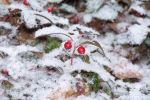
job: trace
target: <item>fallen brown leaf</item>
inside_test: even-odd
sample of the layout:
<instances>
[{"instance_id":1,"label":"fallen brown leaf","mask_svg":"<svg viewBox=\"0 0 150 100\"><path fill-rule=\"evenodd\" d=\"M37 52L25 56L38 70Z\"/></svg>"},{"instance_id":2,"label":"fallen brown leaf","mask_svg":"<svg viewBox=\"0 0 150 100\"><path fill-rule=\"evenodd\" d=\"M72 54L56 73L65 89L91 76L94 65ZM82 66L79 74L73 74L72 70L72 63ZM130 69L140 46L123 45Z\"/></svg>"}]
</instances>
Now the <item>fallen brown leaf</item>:
<instances>
[{"instance_id":1,"label":"fallen brown leaf","mask_svg":"<svg viewBox=\"0 0 150 100\"><path fill-rule=\"evenodd\" d=\"M126 79L139 79L139 80L143 78L143 76L140 72L134 71L128 71L124 72L117 72L113 74L118 78L123 80Z\"/></svg>"},{"instance_id":2,"label":"fallen brown leaf","mask_svg":"<svg viewBox=\"0 0 150 100\"><path fill-rule=\"evenodd\" d=\"M72 88L68 88L67 90L62 90L62 89L55 92L49 97L48 96L48 100L59 100L57 99L61 97L62 98L64 98L61 100L70 100L71 97L76 97L83 94L78 93L78 91L77 91ZM90 90L89 87L85 87L85 91L83 95L89 95Z\"/></svg>"},{"instance_id":3,"label":"fallen brown leaf","mask_svg":"<svg viewBox=\"0 0 150 100\"><path fill-rule=\"evenodd\" d=\"M24 30L21 30L19 34L17 36L17 40L19 40L19 42L24 43L31 43L35 40L33 34L31 34Z\"/></svg>"},{"instance_id":4,"label":"fallen brown leaf","mask_svg":"<svg viewBox=\"0 0 150 100\"><path fill-rule=\"evenodd\" d=\"M69 90L59 90L55 92L57 93L55 93L49 97L48 96L48 100L58 100L59 97L63 98L65 98L61 100L66 100L71 97L75 97L78 96L77 92L71 88L67 89Z\"/></svg>"},{"instance_id":5,"label":"fallen brown leaf","mask_svg":"<svg viewBox=\"0 0 150 100\"><path fill-rule=\"evenodd\" d=\"M36 55L38 58L42 58L44 54L42 53L44 52L38 52L32 51L32 53Z\"/></svg>"},{"instance_id":6,"label":"fallen brown leaf","mask_svg":"<svg viewBox=\"0 0 150 100\"><path fill-rule=\"evenodd\" d=\"M0 0L0 4L5 4L6 5L10 4L12 0Z\"/></svg>"}]
</instances>

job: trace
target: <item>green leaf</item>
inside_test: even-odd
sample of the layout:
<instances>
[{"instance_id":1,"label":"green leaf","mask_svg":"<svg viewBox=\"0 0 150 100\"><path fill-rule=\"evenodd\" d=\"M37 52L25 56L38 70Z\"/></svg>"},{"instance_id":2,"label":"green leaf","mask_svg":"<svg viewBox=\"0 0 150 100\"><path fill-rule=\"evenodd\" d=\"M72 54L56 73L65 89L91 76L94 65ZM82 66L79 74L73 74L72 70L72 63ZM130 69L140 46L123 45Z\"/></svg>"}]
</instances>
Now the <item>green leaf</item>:
<instances>
[{"instance_id":1,"label":"green leaf","mask_svg":"<svg viewBox=\"0 0 150 100\"><path fill-rule=\"evenodd\" d=\"M91 53L95 53L99 51L97 49L90 52Z\"/></svg>"},{"instance_id":2,"label":"green leaf","mask_svg":"<svg viewBox=\"0 0 150 100\"><path fill-rule=\"evenodd\" d=\"M104 91L106 94L111 96L112 94L112 92L110 88L105 88Z\"/></svg>"},{"instance_id":3,"label":"green leaf","mask_svg":"<svg viewBox=\"0 0 150 100\"><path fill-rule=\"evenodd\" d=\"M89 72L82 70L80 72L76 70L77 71L72 72L71 75L75 77L76 77L76 75L80 74L83 79L84 82L88 82L87 83L91 91L93 91L97 93L99 91L100 87L100 82L104 80L102 80L100 79L98 74L94 72Z\"/></svg>"},{"instance_id":4,"label":"green leaf","mask_svg":"<svg viewBox=\"0 0 150 100\"><path fill-rule=\"evenodd\" d=\"M97 73L91 72L90 71L89 76L92 82L90 83L89 84L92 91L98 92L99 88L100 80Z\"/></svg>"},{"instance_id":5,"label":"green leaf","mask_svg":"<svg viewBox=\"0 0 150 100\"><path fill-rule=\"evenodd\" d=\"M48 53L53 50L60 47L60 41L56 38L48 38L48 39L45 44L45 48L44 49L46 53Z\"/></svg>"},{"instance_id":6,"label":"green leaf","mask_svg":"<svg viewBox=\"0 0 150 100\"><path fill-rule=\"evenodd\" d=\"M29 45L34 46L38 45L41 41L40 40L40 39L36 39Z\"/></svg>"}]
</instances>

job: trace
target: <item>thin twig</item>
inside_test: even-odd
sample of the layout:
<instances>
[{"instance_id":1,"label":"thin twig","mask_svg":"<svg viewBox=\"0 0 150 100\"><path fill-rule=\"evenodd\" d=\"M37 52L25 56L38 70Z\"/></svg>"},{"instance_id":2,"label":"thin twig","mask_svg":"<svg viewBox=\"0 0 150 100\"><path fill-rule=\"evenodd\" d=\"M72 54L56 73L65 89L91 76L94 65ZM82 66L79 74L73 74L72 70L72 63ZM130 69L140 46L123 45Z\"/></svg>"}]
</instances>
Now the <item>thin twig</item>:
<instances>
[{"instance_id":1,"label":"thin twig","mask_svg":"<svg viewBox=\"0 0 150 100\"><path fill-rule=\"evenodd\" d=\"M45 16L38 14L34 14L41 17L42 17L46 19L52 24L54 24L50 19Z\"/></svg>"},{"instance_id":2,"label":"thin twig","mask_svg":"<svg viewBox=\"0 0 150 100\"><path fill-rule=\"evenodd\" d=\"M68 37L73 41L72 37L66 34L62 33L52 33L49 35L55 35L53 34L57 35L56 34L64 35Z\"/></svg>"}]
</instances>

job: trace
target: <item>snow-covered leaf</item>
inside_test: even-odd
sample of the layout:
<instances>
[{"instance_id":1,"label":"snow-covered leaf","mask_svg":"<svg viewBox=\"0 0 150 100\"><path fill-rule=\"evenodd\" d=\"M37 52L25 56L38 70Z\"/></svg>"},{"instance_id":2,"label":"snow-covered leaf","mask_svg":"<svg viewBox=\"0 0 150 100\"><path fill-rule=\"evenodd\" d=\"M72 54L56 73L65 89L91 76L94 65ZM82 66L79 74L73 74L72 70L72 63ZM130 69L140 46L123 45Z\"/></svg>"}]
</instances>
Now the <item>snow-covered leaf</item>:
<instances>
[{"instance_id":1,"label":"snow-covered leaf","mask_svg":"<svg viewBox=\"0 0 150 100\"><path fill-rule=\"evenodd\" d=\"M95 17L102 20L113 20L117 18L118 14L118 12L109 6L107 5L106 5L102 7L97 13L93 14L93 17Z\"/></svg>"}]
</instances>

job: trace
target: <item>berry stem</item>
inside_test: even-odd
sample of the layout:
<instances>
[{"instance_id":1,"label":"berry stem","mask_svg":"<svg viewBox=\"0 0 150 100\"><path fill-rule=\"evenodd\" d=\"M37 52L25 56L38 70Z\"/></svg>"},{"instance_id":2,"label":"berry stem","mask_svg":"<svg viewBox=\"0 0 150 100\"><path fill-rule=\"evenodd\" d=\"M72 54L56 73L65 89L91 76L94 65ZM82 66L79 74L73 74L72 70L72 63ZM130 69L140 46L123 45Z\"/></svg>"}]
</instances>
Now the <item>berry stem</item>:
<instances>
[{"instance_id":1,"label":"berry stem","mask_svg":"<svg viewBox=\"0 0 150 100\"><path fill-rule=\"evenodd\" d=\"M71 57L71 65L73 65L73 60L75 52L75 48L76 50L75 46L72 54Z\"/></svg>"},{"instance_id":2,"label":"berry stem","mask_svg":"<svg viewBox=\"0 0 150 100\"><path fill-rule=\"evenodd\" d=\"M74 48L73 52L71 56L71 65L73 65L73 61L76 48L77 48L81 45L77 46L74 46Z\"/></svg>"},{"instance_id":3,"label":"berry stem","mask_svg":"<svg viewBox=\"0 0 150 100\"><path fill-rule=\"evenodd\" d=\"M34 14L41 17L42 17L46 19L52 24L54 24L50 19L45 16L38 14Z\"/></svg>"}]
</instances>

